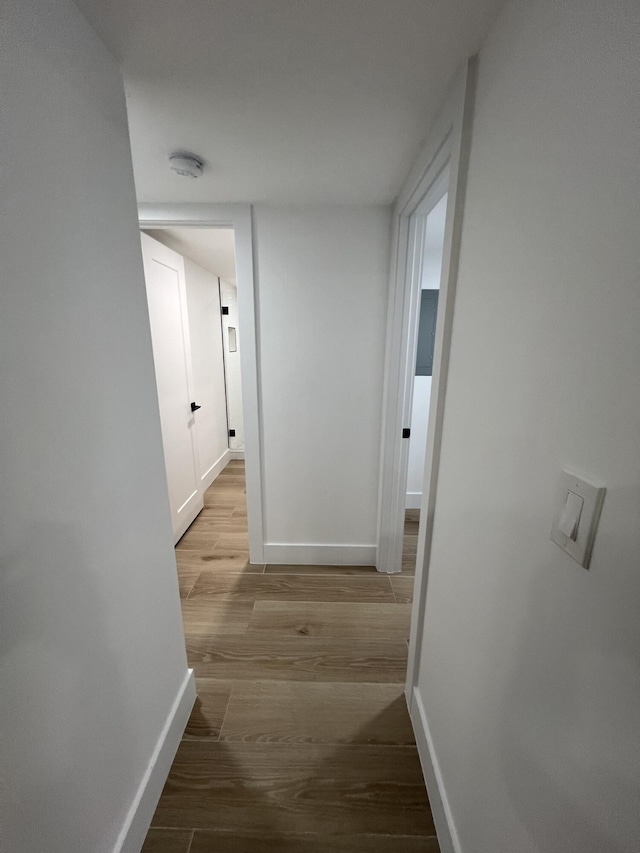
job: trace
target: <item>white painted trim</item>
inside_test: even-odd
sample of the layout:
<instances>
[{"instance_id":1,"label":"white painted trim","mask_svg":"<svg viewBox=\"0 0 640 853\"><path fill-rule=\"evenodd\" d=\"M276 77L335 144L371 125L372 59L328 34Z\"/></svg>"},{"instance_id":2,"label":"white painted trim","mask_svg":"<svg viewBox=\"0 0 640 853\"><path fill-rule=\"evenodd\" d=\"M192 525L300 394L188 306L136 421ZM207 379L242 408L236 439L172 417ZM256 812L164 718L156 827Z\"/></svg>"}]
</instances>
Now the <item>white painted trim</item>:
<instances>
[{"instance_id":1,"label":"white painted trim","mask_svg":"<svg viewBox=\"0 0 640 853\"><path fill-rule=\"evenodd\" d=\"M228 464L232 457L230 449L226 449L217 461L201 476L200 480L202 492L206 491Z\"/></svg>"},{"instance_id":2,"label":"white painted trim","mask_svg":"<svg viewBox=\"0 0 640 853\"><path fill-rule=\"evenodd\" d=\"M375 565L376 545L335 545L266 543L264 547L265 563L292 565L340 565L371 566Z\"/></svg>"},{"instance_id":3,"label":"white painted trim","mask_svg":"<svg viewBox=\"0 0 640 853\"><path fill-rule=\"evenodd\" d=\"M440 768L435 751L424 707L418 692L414 689L412 701L409 705L409 711L415 736L418 753L422 768L441 853L462 853L452 814L446 793Z\"/></svg>"},{"instance_id":4,"label":"white painted trim","mask_svg":"<svg viewBox=\"0 0 640 853\"><path fill-rule=\"evenodd\" d=\"M139 853L143 844L159 799L194 704L196 697L195 680L193 670L189 669L175 699L157 743L113 849L113 853Z\"/></svg>"},{"instance_id":5,"label":"white painted trim","mask_svg":"<svg viewBox=\"0 0 640 853\"><path fill-rule=\"evenodd\" d=\"M474 78L475 60L470 60L460 72L445 104L433 125L427 141L396 201L393 216L392 257L387 326L378 518L378 546L376 564L379 571L396 572L401 569L403 528L409 443L401 438L402 429L410 424L413 387L420 283L414 269L419 260L421 246L415 230L416 216L428 213L446 190L448 195L439 306L434 353L433 387L429 424L441 423L443 412L437 406L443 404L451 326L459 244L459 223L461 216L461 198L458 188L462 160L460 154L468 135L465 113ZM426 469L437 470L437 460L430 457L436 445L429 447L428 437ZM423 494L428 494L428 480L423 487Z\"/></svg>"},{"instance_id":6,"label":"white painted trim","mask_svg":"<svg viewBox=\"0 0 640 853\"><path fill-rule=\"evenodd\" d=\"M236 263L239 319L242 331L241 363L246 465L246 481L250 560L254 563L264 563L264 516L262 433L262 410L260 392L256 311L256 278L254 269L252 206L243 204L187 204L142 204L138 207L140 228L183 227L225 227L234 229L236 249Z\"/></svg>"},{"instance_id":7,"label":"white painted trim","mask_svg":"<svg viewBox=\"0 0 640 853\"><path fill-rule=\"evenodd\" d=\"M421 507L422 499L422 492L407 492L405 498L405 509L418 509Z\"/></svg>"},{"instance_id":8,"label":"white painted trim","mask_svg":"<svg viewBox=\"0 0 640 853\"><path fill-rule=\"evenodd\" d=\"M445 412L445 401L451 343L465 192L471 141L471 132L477 72L477 60L473 57L466 65L449 100L447 110L452 128L447 134L451 139L448 194L439 304L434 351L434 366L428 424L423 492L417 550L415 583L411 622L406 688L407 696L411 696L417 683L426 613L426 599L437 493L440 453ZM437 144L437 136L431 143ZM413 375L409 382L413 386Z\"/></svg>"},{"instance_id":9,"label":"white painted trim","mask_svg":"<svg viewBox=\"0 0 640 853\"><path fill-rule=\"evenodd\" d=\"M229 460L245 460L245 455L244 451L236 450L229 450L229 455L230 453Z\"/></svg>"}]
</instances>

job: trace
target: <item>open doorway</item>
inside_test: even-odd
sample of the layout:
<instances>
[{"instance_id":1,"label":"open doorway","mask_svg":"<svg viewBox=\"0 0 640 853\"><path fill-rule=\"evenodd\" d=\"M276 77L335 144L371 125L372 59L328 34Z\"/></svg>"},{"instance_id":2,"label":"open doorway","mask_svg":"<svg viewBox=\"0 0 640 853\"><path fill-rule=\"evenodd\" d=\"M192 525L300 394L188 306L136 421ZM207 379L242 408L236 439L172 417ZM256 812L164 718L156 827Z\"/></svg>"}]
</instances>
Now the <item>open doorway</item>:
<instances>
[{"instance_id":1,"label":"open doorway","mask_svg":"<svg viewBox=\"0 0 640 853\"><path fill-rule=\"evenodd\" d=\"M219 327L225 346L226 363L241 374L241 394L235 394L235 400L241 402L242 418L236 419L238 408L229 411L229 418L237 421L235 426L228 424L228 430L236 430L236 436L227 436L228 448L232 458L225 471L243 464L238 454L244 453L246 492L243 497L246 507L246 523L248 528L249 556L247 564L261 566L264 562L262 471L260 435L261 414L258 388L256 321L253 248L253 232L251 208L247 205L140 204L139 209L139 220L141 231L171 230L194 235L220 233L225 230L233 232L235 255L236 288L232 291L224 287L225 275L220 276L221 309L227 307L229 312ZM224 306L225 300L230 300L237 295L236 306L230 301ZM200 401L190 398L197 406ZM220 481L220 474L213 484Z\"/></svg>"},{"instance_id":2,"label":"open doorway","mask_svg":"<svg viewBox=\"0 0 640 853\"><path fill-rule=\"evenodd\" d=\"M446 321L446 280L441 291L446 250L447 218L451 215L449 185L450 171L448 159L433 163L431 173L425 175L421 186L397 221L397 255L393 260L397 275L391 293L387 372L385 439L383 443L383 473L381 492L377 570L392 573L403 571L413 574L416 568L420 522L424 522L424 497L428 492L429 443L433 444L434 389L438 388L442 362L437 333Z\"/></svg>"},{"instance_id":3,"label":"open doorway","mask_svg":"<svg viewBox=\"0 0 640 853\"><path fill-rule=\"evenodd\" d=\"M179 541L204 507L206 492L231 460L241 460L244 455L241 380L234 234L232 229L161 228L144 230L141 237L169 499L174 540Z\"/></svg>"},{"instance_id":4,"label":"open doorway","mask_svg":"<svg viewBox=\"0 0 640 853\"><path fill-rule=\"evenodd\" d=\"M431 198L416 210L414 226L416 249L415 264L413 270L413 285L418 297L418 308L415 316L414 345L415 351L405 494L404 532L402 558L402 571L411 572L415 571L420 514L424 488L429 416L434 368L435 339L442 267L448 194L446 193L434 204ZM433 204L431 209L424 213Z\"/></svg>"},{"instance_id":5,"label":"open doorway","mask_svg":"<svg viewBox=\"0 0 640 853\"><path fill-rule=\"evenodd\" d=\"M202 406L198 417L206 433L208 456L203 466L209 473L222 442L230 450L232 459L244 458L244 431L240 343L240 328L236 272L235 236L232 228L173 228L146 229L145 233L184 256L192 356L194 367L195 394L208 404L208 411ZM220 415L220 390L224 394L226 419L226 441L218 419L215 423L212 415Z\"/></svg>"},{"instance_id":6,"label":"open doorway","mask_svg":"<svg viewBox=\"0 0 640 853\"><path fill-rule=\"evenodd\" d=\"M456 78L414 167L399 195L393 211L392 253L387 332L376 567L380 572L396 573L413 567L415 572L414 604L412 614L407 686L407 697L411 696L424 616L432 530L436 504L439 461L443 430L449 355L451 344L465 187L470 148L470 134L476 71L475 61L470 61ZM417 459L414 468L423 472L420 484L410 491L421 492L419 522L413 521L413 553L408 553L404 545L407 504L407 484L422 285L425 248L434 237L433 258L440 282L433 343L432 374L425 439L416 435L413 450L425 448L424 463Z\"/></svg>"}]
</instances>

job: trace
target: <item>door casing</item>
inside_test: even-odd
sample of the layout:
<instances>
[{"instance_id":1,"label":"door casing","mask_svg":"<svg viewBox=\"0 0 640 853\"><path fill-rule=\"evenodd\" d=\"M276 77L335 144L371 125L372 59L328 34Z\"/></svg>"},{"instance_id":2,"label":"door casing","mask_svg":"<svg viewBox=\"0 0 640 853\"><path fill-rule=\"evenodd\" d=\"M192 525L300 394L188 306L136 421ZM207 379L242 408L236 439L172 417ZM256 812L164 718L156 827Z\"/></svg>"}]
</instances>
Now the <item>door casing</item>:
<instances>
[{"instance_id":1,"label":"door casing","mask_svg":"<svg viewBox=\"0 0 640 853\"><path fill-rule=\"evenodd\" d=\"M415 272L422 251L418 227L420 218L425 217L444 193L448 192L438 314L436 326L433 376L422 503L421 508L406 696L410 698L421 642L433 520L434 516L458 265L464 196L470 146L471 125L477 61L473 57L460 71L445 103L432 128L426 144L396 202L393 219L391 278L388 313L377 555L378 571L397 572L401 569L407 463L407 441L402 439L402 428L408 426L410 418L417 339L417 316L421 283Z\"/></svg>"},{"instance_id":2,"label":"door casing","mask_svg":"<svg viewBox=\"0 0 640 853\"><path fill-rule=\"evenodd\" d=\"M258 379L257 356L257 338L254 271L252 207L244 204L154 204L140 204L138 208L140 228L184 227L207 228L233 228L235 238L239 320L242 330L241 362L243 414L244 418L247 504L250 562L264 563L263 475L263 462L261 445L262 415Z\"/></svg>"}]
</instances>

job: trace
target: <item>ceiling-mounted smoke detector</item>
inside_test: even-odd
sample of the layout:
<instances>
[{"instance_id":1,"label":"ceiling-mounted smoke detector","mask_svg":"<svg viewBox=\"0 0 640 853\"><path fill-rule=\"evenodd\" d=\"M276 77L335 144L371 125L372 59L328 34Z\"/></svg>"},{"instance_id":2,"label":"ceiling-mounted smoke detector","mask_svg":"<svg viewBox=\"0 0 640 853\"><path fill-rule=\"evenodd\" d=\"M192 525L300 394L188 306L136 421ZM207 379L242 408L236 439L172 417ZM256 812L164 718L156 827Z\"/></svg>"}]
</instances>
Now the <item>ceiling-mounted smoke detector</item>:
<instances>
[{"instance_id":1,"label":"ceiling-mounted smoke detector","mask_svg":"<svg viewBox=\"0 0 640 853\"><path fill-rule=\"evenodd\" d=\"M169 156L170 167L175 173L181 176L192 178L197 178L201 176L203 172L203 162L195 155L176 153Z\"/></svg>"}]
</instances>

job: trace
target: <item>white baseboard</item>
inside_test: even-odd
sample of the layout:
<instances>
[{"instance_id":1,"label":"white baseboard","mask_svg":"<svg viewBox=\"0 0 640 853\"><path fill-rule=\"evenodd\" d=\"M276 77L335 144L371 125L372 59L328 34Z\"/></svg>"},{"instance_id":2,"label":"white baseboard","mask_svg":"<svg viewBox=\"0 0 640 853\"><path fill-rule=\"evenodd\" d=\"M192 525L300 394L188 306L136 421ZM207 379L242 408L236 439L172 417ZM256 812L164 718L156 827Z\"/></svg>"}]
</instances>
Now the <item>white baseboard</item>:
<instances>
[{"instance_id":1,"label":"white baseboard","mask_svg":"<svg viewBox=\"0 0 640 853\"><path fill-rule=\"evenodd\" d=\"M434 749L424 707L419 695L414 686L412 699L409 703L409 711L416 739L416 743L426 785L441 853L463 853L457 834L446 794L440 769Z\"/></svg>"},{"instance_id":2,"label":"white baseboard","mask_svg":"<svg viewBox=\"0 0 640 853\"><path fill-rule=\"evenodd\" d=\"M422 501L422 492L407 492L405 498L405 509L420 509Z\"/></svg>"},{"instance_id":3,"label":"white baseboard","mask_svg":"<svg viewBox=\"0 0 640 853\"><path fill-rule=\"evenodd\" d=\"M334 545L265 543L264 548L264 563L295 565L340 565L371 566L375 565L376 555L376 545Z\"/></svg>"},{"instance_id":4,"label":"white baseboard","mask_svg":"<svg viewBox=\"0 0 640 853\"><path fill-rule=\"evenodd\" d=\"M226 449L220 457L208 470L205 474L201 476L201 485L203 492L214 482L217 477L227 465L229 461L233 458L229 449Z\"/></svg>"},{"instance_id":5,"label":"white baseboard","mask_svg":"<svg viewBox=\"0 0 640 853\"><path fill-rule=\"evenodd\" d=\"M196 698L194 671L190 669L187 673L170 711L151 758L113 850L113 853L140 853L159 799Z\"/></svg>"},{"instance_id":6,"label":"white baseboard","mask_svg":"<svg viewBox=\"0 0 640 853\"><path fill-rule=\"evenodd\" d=\"M229 450L230 460L245 460L245 450Z\"/></svg>"}]
</instances>

